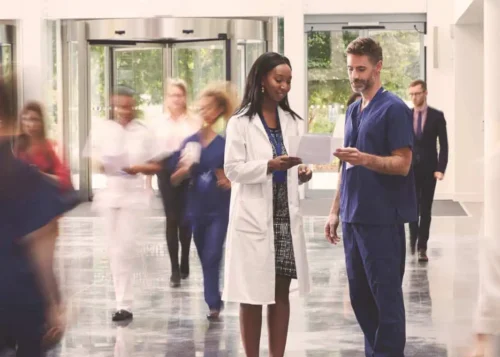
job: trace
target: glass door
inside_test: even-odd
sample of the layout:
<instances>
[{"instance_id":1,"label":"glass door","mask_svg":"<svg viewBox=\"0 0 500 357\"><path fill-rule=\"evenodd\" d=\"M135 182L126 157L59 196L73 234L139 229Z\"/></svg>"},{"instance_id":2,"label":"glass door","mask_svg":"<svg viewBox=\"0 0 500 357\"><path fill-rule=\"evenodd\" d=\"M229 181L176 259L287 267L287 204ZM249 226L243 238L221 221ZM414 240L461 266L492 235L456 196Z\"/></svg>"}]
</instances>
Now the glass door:
<instances>
[{"instance_id":1,"label":"glass door","mask_svg":"<svg viewBox=\"0 0 500 357\"><path fill-rule=\"evenodd\" d=\"M146 122L162 114L163 106L164 61L163 57L164 45L154 47L108 46L95 45L90 47L89 55L90 59L90 127L97 127L100 121L110 119L112 114L109 99L116 88L120 86L128 87L136 93L137 108L137 118ZM92 191L105 187L105 176L91 167L91 183Z\"/></svg>"},{"instance_id":2,"label":"glass door","mask_svg":"<svg viewBox=\"0 0 500 357\"><path fill-rule=\"evenodd\" d=\"M246 78L253 64L260 55L267 51L267 44L265 41L251 40L238 41L237 54L238 52L238 59L237 78L232 81L236 84L240 98L244 97L243 96L246 82Z\"/></svg>"},{"instance_id":3,"label":"glass door","mask_svg":"<svg viewBox=\"0 0 500 357\"><path fill-rule=\"evenodd\" d=\"M215 81L224 81L227 79L226 74L226 42L221 40L215 41L191 42L180 42L171 44L171 73L172 77L181 79L186 82L188 91L188 103L192 103L203 89L209 84Z\"/></svg>"},{"instance_id":4,"label":"glass door","mask_svg":"<svg viewBox=\"0 0 500 357\"><path fill-rule=\"evenodd\" d=\"M306 32L307 44L308 114L308 132L321 135L332 135L339 138L344 136L345 113L347 108L347 102L352 93L347 71L345 50L350 42L359 37L372 37L380 43L384 52L384 65L382 73L382 81L385 88L398 94L402 99L407 100L406 91L409 84L414 79L423 78L424 59L423 34L410 27L396 30L386 29L343 29L338 26L333 30L310 31ZM307 186L309 190L336 190L338 174L339 163L337 159L328 165L315 165L315 179Z\"/></svg>"}]
</instances>

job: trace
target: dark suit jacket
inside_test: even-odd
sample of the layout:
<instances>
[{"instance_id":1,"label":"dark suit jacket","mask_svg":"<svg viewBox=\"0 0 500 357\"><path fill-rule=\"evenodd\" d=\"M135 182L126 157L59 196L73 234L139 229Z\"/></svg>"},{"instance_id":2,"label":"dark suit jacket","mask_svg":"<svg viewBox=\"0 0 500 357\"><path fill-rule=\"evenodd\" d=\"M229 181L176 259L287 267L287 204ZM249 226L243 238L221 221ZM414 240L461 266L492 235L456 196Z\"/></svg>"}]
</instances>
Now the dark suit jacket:
<instances>
[{"instance_id":1,"label":"dark suit jacket","mask_svg":"<svg viewBox=\"0 0 500 357\"><path fill-rule=\"evenodd\" d=\"M422 136L420 140L415 137L415 143L413 153L413 163L418 164L429 170L445 173L448 161L448 142L446 125L446 121L442 112L431 107L428 107L427 115L423 130ZM439 154L437 148L437 140L439 140Z\"/></svg>"}]
</instances>

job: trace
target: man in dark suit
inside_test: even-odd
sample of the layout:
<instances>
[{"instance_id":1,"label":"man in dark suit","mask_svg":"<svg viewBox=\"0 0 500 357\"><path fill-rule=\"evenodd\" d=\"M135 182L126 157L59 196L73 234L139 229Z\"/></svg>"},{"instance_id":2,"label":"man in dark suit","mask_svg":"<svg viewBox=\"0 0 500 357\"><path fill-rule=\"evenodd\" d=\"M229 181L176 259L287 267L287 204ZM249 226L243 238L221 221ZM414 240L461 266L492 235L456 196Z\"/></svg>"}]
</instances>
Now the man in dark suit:
<instances>
[{"instance_id":1,"label":"man in dark suit","mask_svg":"<svg viewBox=\"0 0 500 357\"><path fill-rule=\"evenodd\" d=\"M418 221L410 223L410 250L413 255L418 247L418 260L422 262L428 262L427 249L431 219L432 204L437 180L443 180L448 160L448 144L446 124L443 112L427 106L427 84L420 79L410 83L409 94L414 105L413 114L413 120L415 135L415 141L413 153L413 161L418 209ZM439 140L439 153L437 146L437 140Z\"/></svg>"}]
</instances>

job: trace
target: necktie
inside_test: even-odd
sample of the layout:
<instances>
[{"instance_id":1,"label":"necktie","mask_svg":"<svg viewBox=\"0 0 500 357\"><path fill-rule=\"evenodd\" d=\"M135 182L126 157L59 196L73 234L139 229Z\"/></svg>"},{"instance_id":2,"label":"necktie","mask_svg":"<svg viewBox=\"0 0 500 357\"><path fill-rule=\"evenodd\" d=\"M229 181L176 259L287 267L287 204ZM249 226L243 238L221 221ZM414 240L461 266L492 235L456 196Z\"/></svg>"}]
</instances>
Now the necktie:
<instances>
[{"instance_id":1,"label":"necktie","mask_svg":"<svg viewBox=\"0 0 500 357\"><path fill-rule=\"evenodd\" d=\"M419 140L421 138L422 134L422 111L419 111L418 114L417 125L416 132L416 136Z\"/></svg>"}]
</instances>

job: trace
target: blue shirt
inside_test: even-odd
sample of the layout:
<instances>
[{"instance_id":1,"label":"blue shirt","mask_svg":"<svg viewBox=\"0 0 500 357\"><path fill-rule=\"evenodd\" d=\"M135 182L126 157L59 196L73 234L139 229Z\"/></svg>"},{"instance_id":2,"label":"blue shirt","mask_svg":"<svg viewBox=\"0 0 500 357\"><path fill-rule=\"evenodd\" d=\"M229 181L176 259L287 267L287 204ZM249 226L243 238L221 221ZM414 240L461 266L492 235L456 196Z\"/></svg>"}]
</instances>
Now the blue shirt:
<instances>
[{"instance_id":1,"label":"blue shirt","mask_svg":"<svg viewBox=\"0 0 500 357\"><path fill-rule=\"evenodd\" d=\"M194 222L198 222L203 219L215 217L221 215L229 215L229 209L231 191L223 189L217 186L216 169L223 169L224 163L225 139L218 134L207 146L202 148L199 163L192 166L190 173L190 181L187 200L187 218ZM172 162L176 167L180 156L180 154L189 142L201 142L198 132L185 140L180 149L174 156Z\"/></svg>"},{"instance_id":2,"label":"blue shirt","mask_svg":"<svg viewBox=\"0 0 500 357\"><path fill-rule=\"evenodd\" d=\"M407 176L381 174L361 166L351 166L343 163L341 190L340 214L342 221L350 223L375 224L396 224L414 221L418 218L413 169ZM390 156L393 150L404 148L413 148L414 136L411 111L405 103L395 95L381 88L365 109L361 111L361 101L354 102L347 110L346 117L344 147L355 147L362 152L383 157Z\"/></svg>"}]
</instances>

